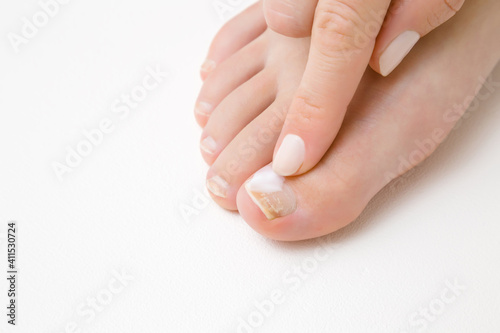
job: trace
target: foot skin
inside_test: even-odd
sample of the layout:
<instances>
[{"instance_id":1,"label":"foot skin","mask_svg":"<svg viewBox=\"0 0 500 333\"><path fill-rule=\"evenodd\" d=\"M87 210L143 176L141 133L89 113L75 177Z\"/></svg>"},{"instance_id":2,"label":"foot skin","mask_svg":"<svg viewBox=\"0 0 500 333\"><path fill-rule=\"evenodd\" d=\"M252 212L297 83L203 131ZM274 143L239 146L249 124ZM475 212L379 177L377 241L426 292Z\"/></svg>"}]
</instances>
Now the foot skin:
<instances>
[{"instance_id":1,"label":"foot skin","mask_svg":"<svg viewBox=\"0 0 500 333\"><path fill-rule=\"evenodd\" d=\"M219 32L214 39L210 47L207 57L200 70L201 80L205 80L211 72L232 55L260 35L266 30L266 23L263 14L262 2L260 1L251 6L235 18L226 23L224 27Z\"/></svg>"},{"instance_id":2,"label":"foot skin","mask_svg":"<svg viewBox=\"0 0 500 333\"><path fill-rule=\"evenodd\" d=\"M238 210L247 223L259 233L277 240L299 240L321 236L337 230L356 219L373 196L394 178L404 173L430 155L445 138L477 92L477 84L490 73L500 57L500 49L495 32L500 28L499 20L494 17L500 8L496 0L482 0L473 4L469 2L455 18L422 40L405 62L389 78L383 78L371 71L367 71L350 106L337 138L321 162L311 171L301 176L283 178L276 175L269 166L287 109L304 70L309 44L309 39L292 39L276 35L269 30L230 56L208 75L197 102L211 107L211 113L196 113L197 120L204 128L201 141L202 156L211 166L207 176L207 186L216 202L226 209ZM461 109L452 108L455 104L466 105Z\"/></svg>"}]
</instances>

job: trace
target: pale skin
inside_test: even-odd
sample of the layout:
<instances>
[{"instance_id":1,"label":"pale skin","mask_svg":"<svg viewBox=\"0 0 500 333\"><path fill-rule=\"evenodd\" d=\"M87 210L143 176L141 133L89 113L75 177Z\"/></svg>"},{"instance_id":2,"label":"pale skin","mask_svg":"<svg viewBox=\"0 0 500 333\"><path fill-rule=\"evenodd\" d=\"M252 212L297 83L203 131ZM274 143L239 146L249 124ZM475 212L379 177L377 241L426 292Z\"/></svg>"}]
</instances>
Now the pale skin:
<instances>
[{"instance_id":1,"label":"pale skin","mask_svg":"<svg viewBox=\"0 0 500 333\"><path fill-rule=\"evenodd\" d=\"M498 42L500 3L494 0L480 0L465 4L455 17L420 41L403 63L386 79L370 69L363 74L360 84L350 103L337 135L318 164L310 171L298 177L287 177L284 182L293 192L296 207L282 216L270 218L252 199L243 185L256 172L272 162L275 146L278 141L286 114L302 81L309 54L310 40L285 37L266 29L263 11L258 3L224 27L213 42L209 56L218 60L217 66L207 75L197 102L212 105L211 113L197 107L196 120L203 128L202 143L210 136L210 149L201 149L204 158L211 166L206 178L222 177L227 186L224 191L213 194L213 198L222 208L238 210L247 223L258 232L270 238L289 241L318 237L339 229L351 222L361 213L371 198L391 180L390 175L398 175L407 171L408 167L401 168L399 156L408 157L417 150L416 142L435 142L425 152L412 159L412 166L426 158L449 133L458 119L459 114L450 115L446 113L452 105L464 102L464 96L474 96L479 77L487 77L500 58L500 46Z\"/></svg>"},{"instance_id":2,"label":"pale skin","mask_svg":"<svg viewBox=\"0 0 500 333\"><path fill-rule=\"evenodd\" d=\"M307 65L299 85L295 92L273 154L273 169L282 176L299 175L308 171L320 160L335 138L341 125L348 106L357 88L368 62L374 70L385 76L393 71L420 38L453 16L463 6L464 0L373 0L369 1L357 0L263 0L264 15L270 29L278 33L293 37L312 36ZM213 69L216 63L211 61Z\"/></svg>"},{"instance_id":3,"label":"pale skin","mask_svg":"<svg viewBox=\"0 0 500 333\"><path fill-rule=\"evenodd\" d=\"M381 56L391 43L402 33L406 31L416 31L421 38L451 18L461 9L466 0L398 0L386 1L384 7L377 13L373 7L374 2L349 0L263 0L263 10L266 21L270 29L280 34L290 37L307 37L314 33L313 28L318 30L318 24L314 25L315 16L320 17L326 9L331 11L331 21L335 20L335 14L341 14L331 9L341 9L343 3L359 13L368 12L368 19L363 21L371 26L358 28L359 32L364 33L374 44L372 55L370 59L370 65L373 70L384 76L388 75L395 68L380 68ZM379 21L383 21L382 26L372 25ZM377 17L381 14L385 17ZM376 28L381 29L376 32Z\"/></svg>"},{"instance_id":4,"label":"pale skin","mask_svg":"<svg viewBox=\"0 0 500 333\"><path fill-rule=\"evenodd\" d=\"M389 12L391 0L264 0L267 23L277 32L287 32L286 14L302 15L296 21L298 27L301 19L315 20L308 24L302 24L304 30L312 27L312 37L308 63L299 87L295 93L274 152L273 165L275 171L284 176L301 174L310 170L322 157L335 138L341 125L348 106L357 88L366 66L370 62L374 69L385 76L391 72L411 45L433 28L452 16L463 5L463 0L456 1L430 0L397 0L392 2L394 10ZM306 8L302 11L289 9L297 6ZM405 32L399 40L395 34ZM388 50L385 56L381 54L384 49ZM386 47L393 40L393 47Z\"/></svg>"}]
</instances>

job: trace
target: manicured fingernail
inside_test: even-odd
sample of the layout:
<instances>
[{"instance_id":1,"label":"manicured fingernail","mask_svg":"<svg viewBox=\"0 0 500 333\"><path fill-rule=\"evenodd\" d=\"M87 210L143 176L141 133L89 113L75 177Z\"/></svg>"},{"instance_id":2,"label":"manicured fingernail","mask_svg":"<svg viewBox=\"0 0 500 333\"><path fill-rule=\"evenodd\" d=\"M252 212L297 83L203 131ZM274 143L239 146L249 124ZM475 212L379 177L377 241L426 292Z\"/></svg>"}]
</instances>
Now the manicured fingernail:
<instances>
[{"instance_id":1,"label":"manicured fingernail","mask_svg":"<svg viewBox=\"0 0 500 333\"><path fill-rule=\"evenodd\" d=\"M200 142L200 149L204 151L209 154L215 154L215 153L217 149L217 145L215 141L212 137L208 136Z\"/></svg>"},{"instance_id":2,"label":"manicured fingernail","mask_svg":"<svg viewBox=\"0 0 500 333\"><path fill-rule=\"evenodd\" d=\"M292 175L297 172L304 162L305 156L305 145L303 140L299 136L291 134L285 135L285 137L273 161L273 168L276 173L282 176L288 176Z\"/></svg>"},{"instance_id":3,"label":"manicured fingernail","mask_svg":"<svg viewBox=\"0 0 500 333\"><path fill-rule=\"evenodd\" d=\"M227 192L229 188L229 185L226 180L225 180L221 177L217 175L207 180L206 184L209 191L213 194L217 196L222 198L226 198L227 196Z\"/></svg>"},{"instance_id":4,"label":"manicured fingernail","mask_svg":"<svg viewBox=\"0 0 500 333\"><path fill-rule=\"evenodd\" d=\"M205 116L209 116L212 113L213 109L212 105L208 103L204 102L200 102L196 104L195 109L195 113Z\"/></svg>"},{"instance_id":5,"label":"manicured fingernail","mask_svg":"<svg viewBox=\"0 0 500 333\"><path fill-rule=\"evenodd\" d=\"M245 188L252 200L261 210L269 221L281 217L286 216L292 213L296 210L296 200L295 195L290 186L285 183L285 178L275 173L270 165L268 165L257 172L253 176L245 185Z\"/></svg>"},{"instance_id":6,"label":"manicured fingernail","mask_svg":"<svg viewBox=\"0 0 500 333\"><path fill-rule=\"evenodd\" d=\"M402 33L392 41L382 54L379 59L379 63L380 71L383 76L387 76L397 67L410 51L418 41L420 39L420 35L417 32L408 30Z\"/></svg>"},{"instance_id":7,"label":"manicured fingernail","mask_svg":"<svg viewBox=\"0 0 500 333\"><path fill-rule=\"evenodd\" d=\"M214 70L216 66L216 65L215 61L208 59L206 59L204 63L203 63L201 67L201 71L204 72L208 73Z\"/></svg>"}]
</instances>

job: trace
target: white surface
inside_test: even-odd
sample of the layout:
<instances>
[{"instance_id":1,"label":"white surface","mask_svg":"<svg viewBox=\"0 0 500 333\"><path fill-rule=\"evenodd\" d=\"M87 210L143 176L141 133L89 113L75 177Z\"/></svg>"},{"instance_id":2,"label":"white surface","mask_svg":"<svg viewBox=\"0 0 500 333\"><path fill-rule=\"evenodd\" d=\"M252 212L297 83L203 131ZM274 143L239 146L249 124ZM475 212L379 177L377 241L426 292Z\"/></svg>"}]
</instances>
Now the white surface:
<instances>
[{"instance_id":1,"label":"white surface","mask_svg":"<svg viewBox=\"0 0 500 333\"><path fill-rule=\"evenodd\" d=\"M212 0L184 1L74 1L67 5L16 55L5 37L0 46L0 232L5 232L7 220L19 221L19 294L18 325L7 332L61 333L73 321L81 332L236 332L240 318L252 317L256 301L269 300L274 290L282 290L284 300L253 332L417 332L408 319L422 307L437 306L446 283L456 281L467 288L427 327L434 332L500 332L500 213L498 209L499 187L500 95L498 91L474 112L428 162L381 192L356 224L322 240L329 254L319 251L319 240L290 244L269 241L252 231L236 213L227 213L211 202L205 208L201 200L197 216L184 220L180 212L182 205L191 205L197 191L203 191L206 168L198 151L199 129L192 116L192 106L200 85L197 73L211 38L223 22L214 9ZM74 147L83 137L81 130L94 128L107 116L115 123L115 130L61 183L52 171L51 163L64 160L67 145ZM123 120L110 111L114 101L141 82L149 65L170 72L167 80L151 93L141 105ZM77 310L113 282L113 272L124 270L134 278L90 321ZM22 17L32 15L40 8L36 1L3 1L0 11L1 34L21 31ZM1 281L5 284L5 239L1 239ZM305 265L310 271L302 280L293 270L296 265ZM249 2L221 1L240 10ZM0 331L5 332L6 311L2 309ZM0 308L5 309L6 289L2 286ZM500 80L498 67L494 78Z\"/></svg>"}]
</instances>

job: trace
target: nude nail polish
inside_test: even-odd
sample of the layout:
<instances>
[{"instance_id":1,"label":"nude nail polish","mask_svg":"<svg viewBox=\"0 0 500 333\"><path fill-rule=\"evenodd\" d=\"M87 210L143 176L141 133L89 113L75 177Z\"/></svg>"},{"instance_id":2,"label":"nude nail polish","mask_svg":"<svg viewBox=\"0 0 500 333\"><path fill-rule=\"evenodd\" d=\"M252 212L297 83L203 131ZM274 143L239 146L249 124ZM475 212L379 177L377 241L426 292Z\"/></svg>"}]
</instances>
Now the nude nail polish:
<instances>
[{"instance_id":1,"label":"nude nail polish","mask_svg":"<svg viewBox=\"0 0 500 333\"><path fill-rule=\"evenodd\" d=\"M245 189L254 203L257 205L269 221L277 218L286 216L292 213L296 210L296 200L295 195L290 186L285 183L285 178L275 173L270 165L268 165L254 174L250 180L245 183Z\"/></svg>"},{"instance_id":2,"label":"nude nail polish","mask_svg":"<svg viewBox=\"0 0 500 333\"><path fill-rule=\"evenodd\" d=\"M206 185L209 191L216 196L223 198L227 198L227 192L229 188L229 185L226 180L225 180L221 177L217 175L207 180Z\"/></svg>"},{"instance_id":3,"label":"nude nail polish","mask_svg":"<svg viewBox=\"0 0 500 333\"><path fill-rule=\"evenodd\" d=\"M401 62L411 50L421 37L417 32L408 30L402 33L392 41L382 54L379 59L379 63L380 73L385 76L389 75Z\"/></svg>"},{"instance_id":4,"label":"nude nail polish","mask_svg":"<svg viewBox=\"0 0 500 333\"><path fill-rule=\"evenodd\" d=\"M273 170L278 174L282 176L289 176L295 174L300 168L304 162L305 156L305 144L301 137L291 134L287 134L283 140L277 153L273 160Z\"/></svg>"},{"instance_id":5,"label":"nude nail polish","mask_svg":"<svg viewBox=\"0 0 500 333\"><path fill-rule=\"evenodd\" d=\"M217 149L217 145L214 139L210 136L208 136L200 142L200 149L207 153L212 155L215 154L215 153Z\"/></svg>"}]
</instances>

